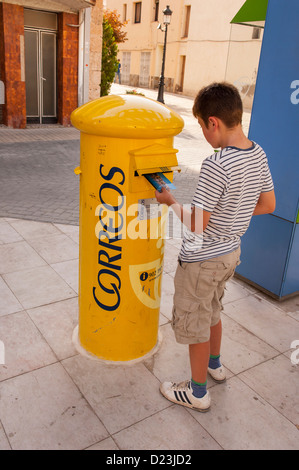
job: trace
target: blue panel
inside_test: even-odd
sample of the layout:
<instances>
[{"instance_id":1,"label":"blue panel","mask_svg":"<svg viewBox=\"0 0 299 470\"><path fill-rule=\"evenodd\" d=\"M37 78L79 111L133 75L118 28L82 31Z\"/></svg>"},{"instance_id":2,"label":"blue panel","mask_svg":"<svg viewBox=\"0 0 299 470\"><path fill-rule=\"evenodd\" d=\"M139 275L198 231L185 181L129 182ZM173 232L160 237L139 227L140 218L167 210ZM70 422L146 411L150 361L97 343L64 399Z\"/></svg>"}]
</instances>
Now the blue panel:
<instances>
[{"instance_id":1,"label":"blue panel","mask_svg":"<svg viewBox=\"0 0 299 470\"><path fill-rule=\"evenodd\" d=\"M299 224L295 224L295 229L294 236L291 249L289 253L289 261L287 267L286 276L284 281L282 294L283 296L295 293L295 292L299 291Z\"/></svg>"},{"instance_id":2,"label":"blue panel","mask_svg":"<svg viewBox=\"0 0 299 470\"><path fill-rule=\"evenodd\" d=\"M293 225L291 222L279 218L270 214L269 215L253 216L249 229L242 238L241 245L241 262L236 271L242 276L278 296L280 296L287 258Z\"/></svg>"},{"instance_id":3,"label":"blue panel","mask_svg":"<svg viewBox=\"0 0 299 470\"><path fill-rule=\"evenodd\" d=\"M275 214L290 221L296 220L297 214L296 210L299 193L299 61L299 29L298 25L299 11L299 0L269 0L258 74L253 108L249 135L251 139L257 141L266 151L274 181L277 203Z\"/></svg>"}]
</instances>

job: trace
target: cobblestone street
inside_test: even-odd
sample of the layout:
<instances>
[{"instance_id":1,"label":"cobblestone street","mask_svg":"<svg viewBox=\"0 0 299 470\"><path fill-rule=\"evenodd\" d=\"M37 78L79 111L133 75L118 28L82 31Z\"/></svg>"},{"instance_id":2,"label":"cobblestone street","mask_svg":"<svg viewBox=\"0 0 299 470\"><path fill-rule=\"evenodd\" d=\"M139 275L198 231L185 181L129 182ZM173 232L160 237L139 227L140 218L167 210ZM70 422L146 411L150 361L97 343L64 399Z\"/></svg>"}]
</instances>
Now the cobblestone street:
<instances>
[{"instance_id":1,"label":"cobblestone street","mask_svg":"<svg viewBox=\"0 0 299 470\"><path fill-rule=\"evenodd\" d=\"M74 168L78 166L80 161L80 132L73 128L65 128L58 126L32 127L22 130L9 129L0 126L0 163L1 167L0 178L0 217L14 217L45 222L60 223L78 225L79 203L79 179L74 173ZM174 181L176 188L174 195L182 203L189 204L196 186L202 160L212 152L211 147L205 142L198 125L192 114L193 99L167 94L165 99L166 103L182 116L185 122L185 127L180 135L174 138L174 146L179 150L178 157L181 172L174 175ZM125 93L126 88L119 85L112 85L112 91L116 94ZM156 92L152 90L142 90L147 97L155 99Z\"/></svg>"}]
</instances>

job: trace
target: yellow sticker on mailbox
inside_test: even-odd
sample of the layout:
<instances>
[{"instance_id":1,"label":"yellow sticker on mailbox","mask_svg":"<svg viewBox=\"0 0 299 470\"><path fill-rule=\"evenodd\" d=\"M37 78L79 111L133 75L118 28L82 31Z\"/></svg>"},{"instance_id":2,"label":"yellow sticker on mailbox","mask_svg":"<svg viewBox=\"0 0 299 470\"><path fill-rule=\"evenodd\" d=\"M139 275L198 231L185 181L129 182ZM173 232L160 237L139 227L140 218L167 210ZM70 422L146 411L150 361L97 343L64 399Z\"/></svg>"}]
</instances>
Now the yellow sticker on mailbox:
<instances>
[{"instance_id":1,"label":"yellow sticker on mailbox","mask_svg":"<svg viewBox=\"0 0 299 470\"><path fill-rule=\"evenodd\" d=\"M163 270L163 266L162 257L156 260L148 263L135 265L130 265L129 270L129 274L132 287L138 299L146 306L153 309L158 308L160 304L161 286L161 278Z\"/></svg>"}]
</instances>

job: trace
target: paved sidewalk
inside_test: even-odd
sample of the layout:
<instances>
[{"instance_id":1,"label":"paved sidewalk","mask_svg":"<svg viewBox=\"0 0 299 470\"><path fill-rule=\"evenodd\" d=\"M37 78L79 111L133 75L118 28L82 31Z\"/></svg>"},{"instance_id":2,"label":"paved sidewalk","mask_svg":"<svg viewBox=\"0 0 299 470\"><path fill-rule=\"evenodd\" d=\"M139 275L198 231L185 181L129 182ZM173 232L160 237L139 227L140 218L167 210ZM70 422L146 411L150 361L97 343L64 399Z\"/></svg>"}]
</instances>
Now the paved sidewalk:
<instances>
[{"instance_id":1,"label":"paved sidewalk","mask_svg":"<svg viewBox=\"0 0 299 470\"><path fill-rule=\"evenodd\" d=\"M292 347L292 342L299 339L299 297L278 302L236 279L229 281L224 300L222 360L228 371L228 382L219 385L208 379L212 402L211 410L204 414L172 404L159 393L159 382L166 380L180 381L190 377L187 347L176 344L170 324L174 276L180 240L166 240L160 319L161 346L154 356L133 365L114 365L88 359L79 354L72 343L72 334L78 322L78 226L50 213L48 223L36 211L29 218L15 213L12 206L7 207L8 212L0 218L0 351L5 348L5 364L0 366L0 450L34 449L151 450L298 449L299 423L298 365L291 364L291 355L297 361L299 356ZM167 104L180 110L186 122L185 131L175 141L183 171L176 180L178 195L186 197L186 186L191 193L203 158L210 152L190 114L192 99L167 94ZM42 155L43 164L27 184L33 186L44 176L45 158L53 171L56 154L51 151L59 143L64 150L59 158L65 160L64 179L77 159L78 135L74 129L56 129ZM28 174L27 161L35 142L32 138L22 154L20 146L14 158L15 167L24 165ZM15 148L21 141L0 144ZM69 144L74 156L67 160ZM75 185L70 184L65 196L72 200L68 193ZM36 136L45 129L36 130L31 135ZM13 181L13 173L7 173L7 178ZM23 195L23 204L27 204L27 194ZM11 154L6 146L5 159ZM0 129L2 139L7 130ZM115 92L125 89L116 85ZM56 189L50 186L48 191L54 193Z\"/></svg>"},{"instance_id":2,"label":"paved sidewalk","mask_svg":"<svg viewBox=\"0 0 299 470\"><path fill-rule=\"evenodd\" d=\"M290 344L299 337L298 320L298 299L282 303L276 303L236 280L230 281L225 295L223 320L224 332L222 358L229 372L226 384L217 385L209 378L208 385L212 398L212 409L204 415L172 404L159 394L159 382L166 380L180 381L190 377L187 347L176 344L170 324L174 273L179 244L174 240L167 240L166 248L160 320L162 344L155 356L134 365L110 365L85 358L77 353L72 342L72 335L78 321L78 226L46 223L6 218L0 221L0 257L1 261L0 294L0 337L5 347L5 365L0 366L0 449L152 449L168 450L215 449L298 449L298 366L292 365L290 358Z\"/></svg>"}]
</instances>

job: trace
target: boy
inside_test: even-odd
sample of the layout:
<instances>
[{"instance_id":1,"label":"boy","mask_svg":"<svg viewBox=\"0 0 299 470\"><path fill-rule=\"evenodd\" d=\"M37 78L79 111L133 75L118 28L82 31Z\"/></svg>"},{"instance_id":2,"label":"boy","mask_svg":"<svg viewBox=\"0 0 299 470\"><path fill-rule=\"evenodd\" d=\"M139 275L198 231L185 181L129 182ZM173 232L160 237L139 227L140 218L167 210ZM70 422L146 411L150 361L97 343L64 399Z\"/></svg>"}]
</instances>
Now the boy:
<instances>
[{"instance_id":1,"label":"boy","mask_svg":"<svg viewBox=\"0 0 299 470\"><path fill-rule=\"evenodd\" d=\"M220 352L222 329L220 314L222 307L221 301L226 283L233 275L240 258L240 238L248 228L252 215L271 213L275 208L275 198L272 180L265 153L260 146L246 137L242 129L242 120L243 106L238 90L228 83L214 83L200 90L194 102L193 114L197 119L207 140L213 148L220 148L220 151L205 159L202 165L197 188L192 203L189 227L185 234L179 256L179 261L174 281L175 288L172 326L178 343L189 344L189 354L191 370L191 379L181 383L163 382L159 390L166 398L175 403L202 411L208 411L210 407L210 395L206 388L208 372L217 383L225 381L225 371L220 361ZM186 225L187 213L168 190L163 189L161 193L156 192L157 201L171 206L182 222Z\"/></svg>"}]
</instances>

